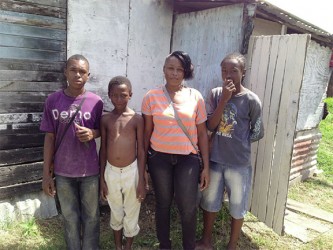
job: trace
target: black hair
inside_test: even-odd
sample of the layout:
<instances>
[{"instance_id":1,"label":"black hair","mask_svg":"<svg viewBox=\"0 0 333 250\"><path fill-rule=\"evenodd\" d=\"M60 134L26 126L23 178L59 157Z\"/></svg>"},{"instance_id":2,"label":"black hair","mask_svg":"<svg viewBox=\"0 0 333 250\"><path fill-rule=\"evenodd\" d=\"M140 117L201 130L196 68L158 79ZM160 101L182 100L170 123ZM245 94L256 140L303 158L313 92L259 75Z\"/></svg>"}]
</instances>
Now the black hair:
<instances>
[{"instance_id":1,"label":"black hair","mask_svg":"<svg viewBox=\"0 0 333 250\"><path fill-rule=\"evenodd\" d=\"M241 67L244 72L245 68L246 59L244 55L238 52L234 52L232 53L231 53L224 57L224 58L221 62L220 66L222 66L222 63L226 60L230 59L234 59L237 60Z\"/></svg>"},{"instance_id":2,"label":"black hair","mask_svg":"<svg viewBox=\"0 0 333 250\"><path fill-rule=\"evenodd\" d=\"M183 68L184 68L184 78L185 80L189 80L193 78L194 76L194 67L192 63L191 64L191 59L187 53L182 51L175 51L173 52L167 56L166 60L173 56L177 58L181 63Z\"/></svg>"},{"instance_id":3,"label":"black hair","mask_svg":"<svg viewBox=\"0 0 333 250\"><path fill-rule=\"evenodd\" d=\"M89 68L89 62L86 57L83 57L85 56L79 54L75 54L75 55L70 56L67 61L66 64L66 68L67 66L68 65L70 60L82 60L86 62L88 66L88 70Z\"/></svg>"},{"instance_id":4,"label":"black hair","mask_svg":"<svg viewBox=\"0 0 333 250\"><path fill-rule=\"evenodd\" d=\"M121 76L116 76L112 78L109 83L108 88L108 94L109 94L112 87L116 85L119 85L117 86L124 84L128 87L130 93L132 93L132 86L130 81L127 77Z\"/></svg>"}]
</instances>

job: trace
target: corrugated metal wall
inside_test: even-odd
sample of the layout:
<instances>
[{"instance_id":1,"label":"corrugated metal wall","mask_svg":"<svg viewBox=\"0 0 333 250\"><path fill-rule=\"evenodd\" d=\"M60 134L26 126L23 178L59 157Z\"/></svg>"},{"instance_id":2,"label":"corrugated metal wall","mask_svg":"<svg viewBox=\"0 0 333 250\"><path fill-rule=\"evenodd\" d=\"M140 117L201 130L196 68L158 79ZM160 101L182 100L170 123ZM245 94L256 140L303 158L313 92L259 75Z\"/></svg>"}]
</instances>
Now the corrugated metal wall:
<instances>
[{"instance_id":1,"label":"corrugated metal wall","mask_svg":"<svg viewBox=\"0 0 333 250\"><path fill-rule=\"evenodd\" d=\"M298 181L303 180L307 178L312 175L317 168L317 154L319 146L320 141L322 136L318 128L302 131L298 131L295 138L294 142L292 158L291 164L290 179L290 183L292 184Z\"/></svg>"},{"instance_id":2,"label":"corrugated metal wall","mask_svg":"<svg viewBox=\"0 0 333 250\"><path fill-rule=\"evenodd\" d=\"M1 0L0 5L0 199L7 198L12 195L41 189L42 159L42 150L44 135L38 130L43 108L44 101L48 94L62 87L64 83L63 69L66 58L66 18L67 0L31 0L27 1Z\"/></svg>"}]
</instances>

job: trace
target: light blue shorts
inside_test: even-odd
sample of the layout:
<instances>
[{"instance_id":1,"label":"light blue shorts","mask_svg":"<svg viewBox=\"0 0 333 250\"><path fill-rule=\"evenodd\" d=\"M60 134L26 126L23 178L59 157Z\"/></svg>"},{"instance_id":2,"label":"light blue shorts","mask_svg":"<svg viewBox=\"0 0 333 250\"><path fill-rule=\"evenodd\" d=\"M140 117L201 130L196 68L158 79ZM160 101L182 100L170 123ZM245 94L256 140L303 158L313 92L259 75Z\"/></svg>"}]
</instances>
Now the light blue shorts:
<instances>
[{"instance_id":1,"label":"light blue shorts","mask_svg":"<svg viewBox=\"0 0 333 250\"><path fill-rule=\"evenodd\" d=\"M229 201L229 211L231 216L236 219L243 219L248 209L248 198L251 187L252 170L252 166L246 167L232 167L210 161L210 182L208 188L203 191L201 197L200 204L201 208L207 211L212 212L218 212L221 208L224 196L224 190L226 189L228 195Z\"/></svg>"}]
</instances>

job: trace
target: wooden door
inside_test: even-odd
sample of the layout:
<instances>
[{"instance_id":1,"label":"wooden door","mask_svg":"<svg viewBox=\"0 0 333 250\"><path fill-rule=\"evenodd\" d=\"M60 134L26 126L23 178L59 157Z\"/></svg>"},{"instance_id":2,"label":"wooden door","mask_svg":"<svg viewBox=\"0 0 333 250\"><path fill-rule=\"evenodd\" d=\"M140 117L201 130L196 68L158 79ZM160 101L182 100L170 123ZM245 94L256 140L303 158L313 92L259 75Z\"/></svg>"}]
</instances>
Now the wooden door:
<instances>
[{"instance_id":1,"label":"wooden door","mask_svg":"<svg viewBox=\"0 0 333 250\"><path fill-rule=\"evenodd\" d=\"M293 147L296 130L297 115L299 107L300 93L302 82L307 47L310 39L310 35L296 35L270 36L251 37L247 57L247 65L246 86L257 94L261 100L263 105L263 119L265 127L265 137L252 145L252 165L254 166L253 185L250 211L262 221L280 235L283 231L283 224L288 192L289 178Z\"/></svg>"}]
</instances>

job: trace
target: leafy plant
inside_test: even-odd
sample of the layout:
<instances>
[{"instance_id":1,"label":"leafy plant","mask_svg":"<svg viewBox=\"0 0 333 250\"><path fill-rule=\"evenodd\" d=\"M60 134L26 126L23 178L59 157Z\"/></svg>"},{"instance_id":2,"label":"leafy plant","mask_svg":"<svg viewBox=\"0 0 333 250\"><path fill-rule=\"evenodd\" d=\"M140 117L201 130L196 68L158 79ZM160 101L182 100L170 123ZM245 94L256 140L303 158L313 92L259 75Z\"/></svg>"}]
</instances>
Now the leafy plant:
<instances>
[{"instance_id":1,"label":"leafy plant","mask_svg":"<svg viewBox=\"0 0 333 250\"><path fill-rule=\"evenodd\" d=\"M27 221L20 224L20 226L22 229L22 235L26 237L30 236L34 236L38 235L38 227L36 223L35 218L32 218Z\"/></svg>"}]
</instances>

